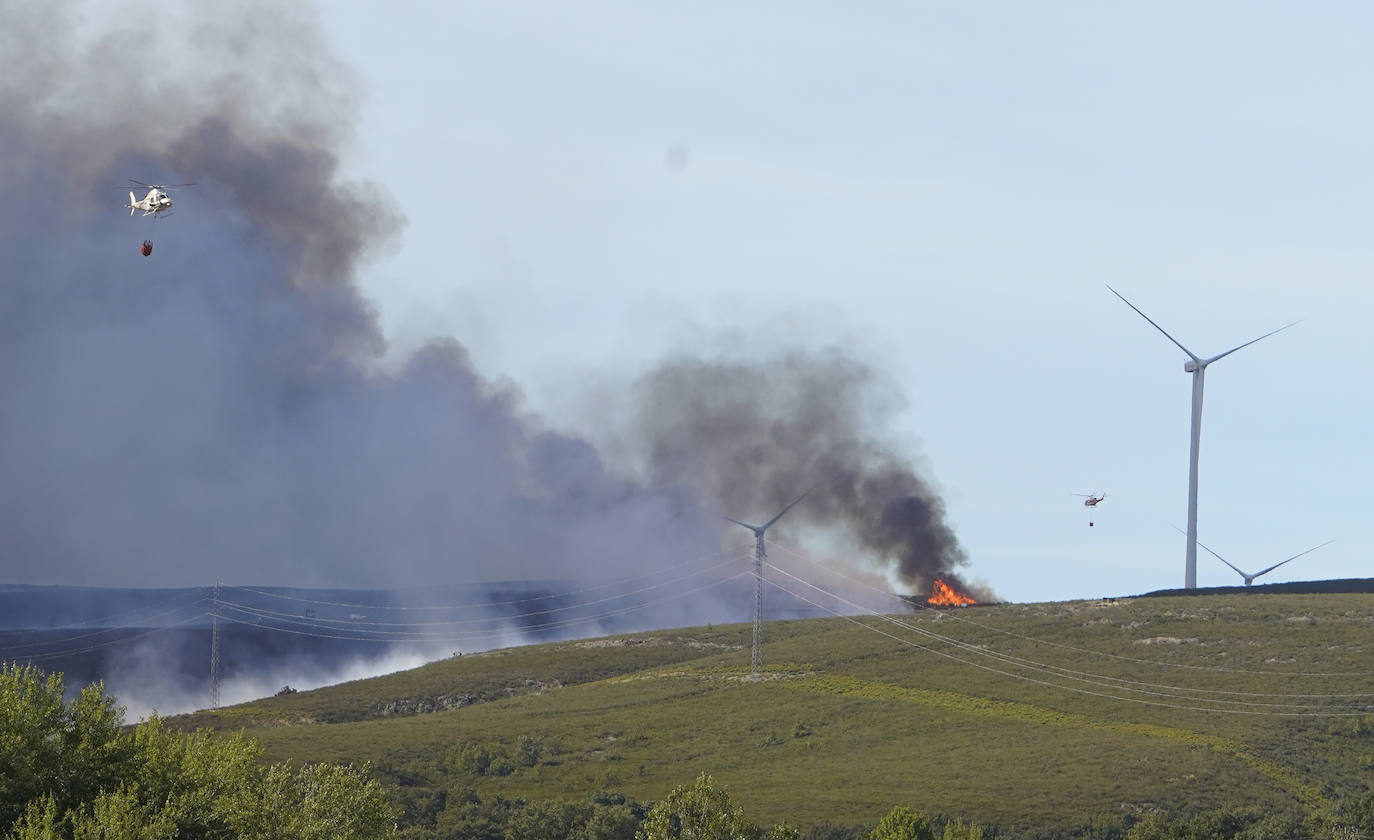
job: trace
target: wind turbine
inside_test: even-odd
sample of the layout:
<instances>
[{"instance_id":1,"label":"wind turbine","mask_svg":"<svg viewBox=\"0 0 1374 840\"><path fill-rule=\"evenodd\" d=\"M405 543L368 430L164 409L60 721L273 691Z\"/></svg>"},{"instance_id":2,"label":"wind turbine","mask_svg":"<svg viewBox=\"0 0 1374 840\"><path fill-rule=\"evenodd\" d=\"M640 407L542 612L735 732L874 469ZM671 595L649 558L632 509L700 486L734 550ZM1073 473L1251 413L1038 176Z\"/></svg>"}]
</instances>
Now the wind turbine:
<instances>
[{"instance_id":1,"label":"wind turbine","mask_svg":"<svg viewBox=\"0 0 1374 840\"><path fill-rule=\"evenodd\" d=\"M1197 506L1200 430L1205 369L1209 365L1243 348L1295 325L1298 320L1210 358L1201 358L1188 349L1170 335L1138 308L1108 284L1108 289L1182 350L1190 359L1184 363L1184 371L1192 374L1191 426L1185 572L1185 588L1196 588Z\"/></svg>"},{"instance_id":2,"label":"wind turbine","mask_svg":"<svg viewBox=\"0 0 1374 840\"><path fill-rule=\"evenodd\" d=\"M763 601L763 563L766 556L765 539L766 531L785 514L814 490L813 486L761 526L752 525L726 516L725 519L748 529L754 533L756 542L755 551L755 599L751 661L751 672L757 676L762 666L762 623Z\"/></svg>"},{"instance_id":3,"label":"wind turbine","mask_svg":"<svg viewBox=\"0 0 1374 840\"><path fill-rule=\"evenodd\" d=\"M1244 580L1244 585L1248 587L1252 585L1254 579L1263 575L1297 558L1330 544L1336 540L1330 540L1321 544L1295 555L1253 574L1247 573L1229 562L1204 544L1198 542L1198 545L1238 573ZM1180 529L1174 528L1182 533Z\"/></svg>"}]
</instances>

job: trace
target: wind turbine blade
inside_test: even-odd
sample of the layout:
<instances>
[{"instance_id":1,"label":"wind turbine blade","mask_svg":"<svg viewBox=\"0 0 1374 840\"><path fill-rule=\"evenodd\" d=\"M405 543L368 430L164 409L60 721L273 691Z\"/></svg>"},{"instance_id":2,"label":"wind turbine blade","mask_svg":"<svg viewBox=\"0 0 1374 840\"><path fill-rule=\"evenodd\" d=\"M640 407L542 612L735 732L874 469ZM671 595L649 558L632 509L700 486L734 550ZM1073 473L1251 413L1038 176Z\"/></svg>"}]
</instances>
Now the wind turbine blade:
<instances>
[{"instance_id":1,"label":"wind turbine blade","mask_svg":"<svg viewBox=\"0 0 1374 840\"><path fill-rule=\"evenodd\" d=\"M1206 360L1203 364L1210 364L1234 352L1291 327L1307 319L1299 319L1299 320L1286 325L1259 337Z\"/></svg>"},{"instance_id":2,"label":"wind turbine blade","mask_svg":"<svg viewBox=\"0 0 1374 840\"><path fill-rule=\"evenodd\" d=\"M722 515L722 518L756 532L759 530L757 527L730 517Z\"/></svg>"},{"instance_id":3,"label":"wind turbine blade","mask_svg":"<svg viewBox=\"0 0 1374 840\"><path fill-rule=\"evenodd\" d=\"M1281 566L1295 558L1290 558L1260 571L1251 576L1252 578L1257 578Z\"/></svg>"},{"instance_id":4,"label":"wind turbine blade","mask_svg":"<svg viewBox=\"0 0 1374 840\"><path fill-rule=\"evenodd\" d=\"M1214 551L1200 542L1198 541L1198 545L1231 568L1244 578L1251 578L1255 576L1248 575L1243 571L1226 560Z\"/></svg>"},{"instance_id":5,"label":"wind turbine blade","mask_svg":"<svg viewBox=\"0 0 1374 840\"><path fill-rule=\"evenodd\" d=\"M792 508L813 492L819 484L813 486L795 500L782 509L781 511L761 527L760 530L765 530L776 522Z\"/></svg>"},{"instance_id":6,"label":"wind turbine blade","mask_svg":"<svg viewBox=\"0 0 1374 840\"><path fill-rule=\"evenodd\" d=\"M1262 571L1256 573L1255 578L1275 569L1284 564L1327 545L1335 541L1331 540L1320 545L1316 546L1282 561Z\"/></svg>"},{"instance_id":7,"label":"wind turbine blade","mask_svg":"<svg viewBox=\"0 0 1374 840\"><path fill-rule=\"evenodd\" d=\"M1250 576L1234 565L1209 548L1198 541L1198 545L1203 548L1215 557L1220 560L1239 574L1244 578L1252 578L1255 576Z\"/></svg>"},{"instance_id":8,"label":"wind turbine blade","mask_svg":"<svg viewBox=\"0 0 1374 840\"><path fill-rule=\"evenodd\" d=\"M1202 548L1242 576L1247 578L1247 574L1205 545L1199 540L1196 544ZM1186 532L1176 526L1172 526L1186 537Z\"/></svg>"},{"instance_id":9,"label":"wind turbine blade","mask_svg":"<svg viewBox=\"0 0 1374 840\"><path fill-rule=\"evenodd\" d=\"M1139 307L1122 297L1120 292L1108 285L1107 288L1113 294L1120 298L1122 302L1136 311L1136 314L1150 322L1151 326L1163 333L1165 337L1177 345L1179 349L1188 354L1188 358L1196 362L1202 362L1195 353L1182 345L1177 339L1165 332L1163 327L1150 320L1150 316L1140 311Z\"/></svg>"}]
</instances>

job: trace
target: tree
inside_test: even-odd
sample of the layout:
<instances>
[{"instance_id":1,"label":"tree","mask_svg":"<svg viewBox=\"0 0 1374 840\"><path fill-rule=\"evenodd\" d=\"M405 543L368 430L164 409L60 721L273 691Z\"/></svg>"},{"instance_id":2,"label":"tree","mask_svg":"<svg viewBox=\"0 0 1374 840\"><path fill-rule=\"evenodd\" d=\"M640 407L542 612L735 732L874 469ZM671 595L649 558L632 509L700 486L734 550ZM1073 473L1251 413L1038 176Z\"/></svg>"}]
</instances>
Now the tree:
<instances>
[{"instance_id":1,"label":"tree","mask_svg":"<svg viewBox=\"0 0 1374 840\"><path fill-rule=\"evenodd\" d=\"M26 808L19 823L20 827L16 832L7 836L15 840L60 840L63 836L61 832L59 813L54 799L48 794L38 799L31 801Z\"/></svg>"},{"instance_id":2,"label":"tree","mask_svg":"<svg viewBox=\"0 0 1374 840\"><path fill-rule=\"evenodd\" d=\"M551 800L531 803L520 810L507 823L505 836L507 840L580 840L594 807L587 803L576 803Z\"/></svg>"},{"instance_id":3,"label":"tree","mask_svg":"<svg viewBox=\"0 0 1374 840\"><path fill-rule=\"evenodd\" d=\"M630 806L624 804L608 805L597 804L591 817L585 825L585 840L634 840L637 828L640 824L640 820Z\"/></svg>"},{"instance_id":4,"label":"tree","mask_svg":"<svg viewBox=\"0 0 1374 840\"><path fill-rule=\"evenodd\" d=\"M828 823L816 823L811 826L806 833L802 836L803 840L861 840L867 836L868 832L864 826L858 825L846 826Z\"/></svg>"},{"instance_id":5,"label":"tree","mask_svg":"<svg viewBox=\"0 0 1374 840\"><path fill-rule=\"evenodd\" d=\"M927 817L906 806L899 806L894 808L881 820L869 835L869 840L935 840L930 821Z\"/></svg>"},{"instance_id":6,"label":"tree","mask_svg":"<svg viewBox=\"0 0 1374 840\"><path fill-rule=\"evenodd\" d=\"M800 833L796 828L785 824L775 826L766 833L745 819L742 809L734 805L725 788L717 786L711 776L702 772L692 786L679 786L651 809L636 835L637 840L798 840Z\"/></svg>"},{"instance_id":7,"label":"tree","mask_svg":"<svg viewBox=\"0 0 1374 840\"><path fill-rule=\"evenodd\" d=\"M250 789L242 788L235 804L239 806L227 821L238 829L240 837L268 840L366 840L391 836L395 830L394 816L386 805L383 791L377 782L365 780L363 773L353 768L329 764L308 765L295 772L282 763L269 767L255 793L263 800L261 808L241 799Z\"/></svg>"},{"instance_id":8,"label":"tree","mask_svg":"<svg viewBox=\"0 0 1374 840\"><path fill-rule=\"evenodd\" d=\"M504 840L506 826L514 810L512 803L498 796L482 799L471 788L456 788L449 791L445 809L437 816L434 837L438 840Z\"/></svg>"},{"instance_id":9,"label":"tree","mask_svg":"<svg viewBox=\"0 0 1374 840\"><path fill-rule=\"evenodd\" d=\"M941 840L984 840L985 834L984 829L976 824L964 824L962 820L955 819L945 824L942 835Z\"/></svg>"},{"instance_id":10,"label":"tree","mask_svg":"<svg viewBox=\"0 0 1374 840\"><path fill-rule=\"evenodd\" d=\"M17 840L168 840L185 837L234 840L366 840L395 836L394 815L378 782L367 778L366 770L321 763L293 769L284 764L263 765L261 748L241 735L222 737L206 731L187 734L171 730L156 716L126 732L121 728L123 713L96 683L68 703L63 701L62 679L27 667L0 666L0 831Z\"/></svg>"},{"instance_id":11,"label":"tree","mask_svg":"<svg viewBox=\"0 0 1374 840\"><path fill-rule=\"evenodd\" d=\"M1169 819L1159 814L1149 814L1131 827L1126 836L1127 840L1233 840L1288 840L1292 838L1307 838L1314 835L1316 826L1307 826L1301 817L1282 814L1268 814L1257 808L1245 806L1232 806L1202 812L1186 818Z\"/></svg>"},{"instance_id":12,"label":"tree","mask_svg":"<svg viewBox=\"0 0 1374 840\"><path fill-rule=\"evenodd\" d=\"M521 736L518 742L516 760L522 767L534 767L542 757L545 748L542 739L532 736Z\"/></svg>"},{"instance_id":13,"label":"tree","mask_svg":"<svg viewBox=\"0 0 1374 840\"><path fill-rule=\"evenodd\" d=\"M1127 840L1168 840L1172 837L1168 820L1160 814L1151 812L1147 814L1130 828L1126 835Z\"/></svg>"},{"instance_id":14,"label":"tree","mask_svg":"<svg viewBox=\"0 0 1374 840\"><path fill-rule=\"evenodd\" d=\"M462 774L500 776L508 775L514 771L515 766L503 748L499 746L491 747L481 744L467 744L450 751L447 764L451 770Z\"/></svg>"},{"instance_id":15,"label":"tree","mask_svg":"<svg viewBox=\"0 0 1374 840\"><path fill-rule=\"evenodd\" d=\"M691 786L679 786L651 809L636 835L639 840L677 840L684 837L693 840L735 840L757 836L757 828L745 820L742 809L733 804L725 788L717 786L711 776L702 772Z\"/></svg>"},{"instance_id":16,"label":"tree","mask_svg":"<svg viewBox=\"0 0 1374 840\"><path fill-rule=\"evenodd\" d=\"M100 682L84 688L69 704L64 701L64 685L60 675L47 675L36 667L0 663L0 831L12 826L31 803L47 795L59 814L94 798L98 791L111 787L127 771L133 747L120 733L123 710L104 694Z\"/></svg>"}]
</instances>

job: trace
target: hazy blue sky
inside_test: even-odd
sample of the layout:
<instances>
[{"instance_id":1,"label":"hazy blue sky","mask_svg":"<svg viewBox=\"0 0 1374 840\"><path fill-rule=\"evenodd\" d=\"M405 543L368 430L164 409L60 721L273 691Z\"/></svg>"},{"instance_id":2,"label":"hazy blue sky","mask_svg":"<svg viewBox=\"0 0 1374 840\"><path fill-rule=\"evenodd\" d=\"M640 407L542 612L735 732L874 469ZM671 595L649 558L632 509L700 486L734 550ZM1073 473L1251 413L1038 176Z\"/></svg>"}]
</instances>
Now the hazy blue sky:
<instances>
[{"instance_id":1,"label":"hazy blue sky","mask_svg":"<svg viewBox=\"0 0 1374 840\"><path fill-rule=\"evenodd\" d=\"M1337 542L1260 580L1368 576L1370 444L1370 221L1374 13L1362 4L1151 3L1125 7L1094 3L510 3L328 3L327 35L364 92L349 173L381 182L410 220L398 250L370 265L364 276L397 355L436 334L459 337L486 375L512 379L548 423L582 431L587 383L627 378L672 350L730 329L756 345L847 343L893 378L908 403L897 427L943 494L973 564L965 571L1015 601L1121 594L1182 585L1185 504L1189 384L1182 354L1103 287L1109 282L1191 349L1209 356L1303 316L1310 320L1211 367L1204 411L1199 536L1240 567L1254 571L1333 537ZM1200 585L1238 584L1236 574L1201 553ZM1107 492L1094 526L1072 493Z\"/></svg>"}]
</instances>

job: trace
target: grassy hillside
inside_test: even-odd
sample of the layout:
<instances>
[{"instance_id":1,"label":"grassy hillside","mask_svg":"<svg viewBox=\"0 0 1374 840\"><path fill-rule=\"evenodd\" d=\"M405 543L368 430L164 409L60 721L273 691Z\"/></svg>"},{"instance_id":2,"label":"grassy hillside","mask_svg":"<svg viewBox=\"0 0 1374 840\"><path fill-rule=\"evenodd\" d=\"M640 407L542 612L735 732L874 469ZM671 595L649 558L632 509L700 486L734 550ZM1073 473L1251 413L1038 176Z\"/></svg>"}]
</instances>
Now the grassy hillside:
<instances>
[{"instance_id":1,"label":"grassy hillside","mask_svg":"<svg viewBox=\"0 0 1374 840\"><path fill-rule=\"evenodd\" d=\"M496 651L435 662L421 669L176 719L183 725L248 730L274 760L367 760L416 790L470 787L483 796L582 799L603 788L651 801L704 770L712 773L757 822L872 823L896 804L951 814L1027 835L1154 810L1182 813L1244 802L1276 812L1315 810L1364 787L1374 763L1374 595L1366 594L1239 594L993 606L883 618L807 620L766 625L765 672L756 680L748 672L750 627L743 625L677 630ZM511 757L507 775L474 773L462 750L476 744Z\"/></svg>"}]
</instances>

